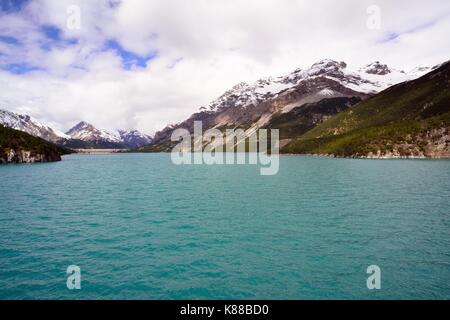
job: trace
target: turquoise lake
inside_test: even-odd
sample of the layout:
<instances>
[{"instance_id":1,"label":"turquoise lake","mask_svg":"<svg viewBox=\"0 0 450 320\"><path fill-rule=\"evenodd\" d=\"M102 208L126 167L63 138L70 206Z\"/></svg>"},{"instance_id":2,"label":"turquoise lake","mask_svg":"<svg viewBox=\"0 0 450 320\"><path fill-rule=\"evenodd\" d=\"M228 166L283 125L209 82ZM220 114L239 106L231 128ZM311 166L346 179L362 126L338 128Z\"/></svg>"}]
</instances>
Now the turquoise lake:
<instances>
[{"instance_id":1,"label":"turquoise lake","mask_svg":"<svg viewBox=\"0 0 450 320\"><path fill-rule=\"evenodd\" d=\"M69 155L58 163L0 166L0 299L450 299L450 160L358 160L281 156L279 173L274 176L260 176L259 166L247 165L208 166L204 165L173 165L168 154L114 154L110 155ZM66 269L70 264L81 267L81 290L68 290ZM366 269L370 264L381 267L381 290L368 290Z\"/></svg>"}]
</instances>

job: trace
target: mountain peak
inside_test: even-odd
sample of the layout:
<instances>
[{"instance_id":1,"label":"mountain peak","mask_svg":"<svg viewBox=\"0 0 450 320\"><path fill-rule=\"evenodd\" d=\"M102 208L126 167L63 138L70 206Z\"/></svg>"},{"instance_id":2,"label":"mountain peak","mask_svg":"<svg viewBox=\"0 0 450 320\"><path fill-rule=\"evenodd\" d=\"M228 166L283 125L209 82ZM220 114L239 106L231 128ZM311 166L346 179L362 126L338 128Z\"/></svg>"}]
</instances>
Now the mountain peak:
<instances>
[{"instance_id":1,"label":"mountain peak","mask_svg":"<svg viewBox=\"0 0 450 320\"><path fill-rule=\"evenodd\" d=\"M71 128L66 134L71 135L72 135L72 133L82 130L94 130L95 128L93 125L84 121L80 121L80 122Z\"/></svg>"},{"instance_id":2,"label":"mountain peak","mask_svg":"<svg viewBox=\"0 0 450 320\"><path fill-rule=\"evenodd\" d=\"M331 59L323 59L313 64L312 67L316 67L320 66L325 67L331 67L344 68L348 67L346 63L342 61L338 61Z\"/></svg>"},{"instance_id":3,"label":"mountain peak","mask_svg":"<svg viewBox=\"0 0 450 320\"><path fill-rule=\"evenodd\" d=\"M70 138L68 136L56 129L50 127L41 123L35 119L30 116L16 113L9 111L4 110L0 110L0 124L10 128L25 132L31 135L42 138L42 139L53 142L58 142L62 139Z\"/></svg>"},{"instance_id":4,"label":"mountain peak","mask_svg":"<svg viewBox=\"0 0 450 320\"><path fill-rule=\"evenodd\" d=\"M362 68L361 67L361 71L367 73L367 74L382 75L386 75L391 73L393 71L385 64L380 63L380 61L375 61Z\"/></svg>"},{"instance_id":5,"label":"mountain peak","mask_svg":"<svg viewBox=\"0 0 450 320\"><path fill-rule=\"evenodd\" d=\"M118 132L121 139L128 147L135 147L133 148L141 147L145 145L150 144L153 140L151 136L144 134L137 130L129 130L131 131L123 130L119 129Z\"/></svg>"},{"instance_id":6,"label":"mountain peak","mask_svg":"<svg viewBox=\"0 0 450 320\"><path fill-rule=\"evenodd\" d=\"M378 61L373 62L359 69L353 69L347 66L347 62L330 59L323 59L313 64L311 67L304 70L297 69L287 75L274 78L270 77L260 79L252 83L241 82L210 103L208 108L204 107L200 108L200 112L214 112L226 109L230 107L247 107L254 106L262 102L275 97L286 92L290 92L302 83L305 84L308 80L313 82L320 78L325 78L330 79L339 83L345 87L355 91L367 94L372 94L383 90L395 84L419 77L427 72L427 68L419 69L412 73L407 73L396 69L392 69Z\"/></svg>"},{"instance_id":7,"label":"mountain peak","mask_svg":"<svg viewBox=\"0 0 450 320\"><path fill-rule=\"evenodd\" d=\"M341 61L337 61L330 59L323 59L318 62L314 63L311 67L307 72L309 76L315 76L327 74L332 74L343 73L343 70L347 68L347 64L345 62Z\"/></svg>"},{"instance_id":8,"label":"mountain peak","mask_svg":"<svg viewBox=\"0 0 450 320\"><path fill-rule=\"evenodd\" d=\"M348 66L347 65L346 63L342 61L338 61L331 59L324 59L314 63L311 67L311 69L316 68L321 68L327 70L333 69L336 70L344 69Z\"/></svg>"},{"instance_id":9,"label":"mountain peak","mask_svg":"<svg viewBox=\"0 0 450 320\"><path fill-rule=\"evenodd\" d=\"M119 143L121 139L115 135L106 131L97 129L92 125L84 121L81 121L76 125L69 130L66 134L70 136L74 139L85 141L102 141L102 140L110 142L115 142Z\"/></svg>"}]
</instances>

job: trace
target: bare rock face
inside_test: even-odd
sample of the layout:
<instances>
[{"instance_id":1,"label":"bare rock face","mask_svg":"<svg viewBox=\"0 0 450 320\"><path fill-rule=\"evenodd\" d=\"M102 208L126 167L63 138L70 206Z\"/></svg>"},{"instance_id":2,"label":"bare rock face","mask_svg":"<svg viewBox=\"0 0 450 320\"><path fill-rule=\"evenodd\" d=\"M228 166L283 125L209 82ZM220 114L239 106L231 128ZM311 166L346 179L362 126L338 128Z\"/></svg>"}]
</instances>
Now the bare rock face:
<instances>
[{"instance_id":1,"label":"bare rock face","mask_svg":"<svg viewBox=\"0 0 450 320\"><path fill-rule=\"evenodd\" d=\"M6 162L9 163L10 163L14 162L17 157L16 153L12 148L7 154L7 158Z\"/></svg>"},{"instance_id":2,"label":"bare rock face","mask_svg":"<svg viewBox=\"0 0 450 320\"><path fill-rule=\"evenodd\" d=\"M450 127L444 128L434 129L426 133L422 138L426 143L424 148L426 156L432 158L450 158Z\"/></svg>"},{"instance_id":3,"label":"bare rock face","mask_svg":"<svg viewBox=\"0 0 450 320\"><path fill-rule=\"evenodd\" d=\"M0 156L0 163L39 163L50 162L61 161L61 157L59 153L54 152L34 153L30 151L24 150L19 150L9 149L4 156Z\"/></svg>"},{"instance_id":4,"label":"bare rock face","mask_svg":"<svg viewBox=\"0 0 450 320\"><path fill-rule=\"evenodd\" d=\"M387 65L383 64L382 64L378 61L377 61L370 64L365 67L365 72L369 74L380 75L386 75L391 73L391 71Z\"/></svg>"},{"instance_id":5,"label":"bare rock face","mask_svg":"<svg viewBox=\"0 0 450 320\"><path fill-rule=\"evenodd\" d=\"M438 159L445 158L450 158L450 127L443 127L430 130L413 138L409 137L410 142L393 145L392 150L385 150L383 151L379 150L375 153L370 153L364 158L377 159L415 158L421 159L426 158Z\"/></svg>"}]
</instances>

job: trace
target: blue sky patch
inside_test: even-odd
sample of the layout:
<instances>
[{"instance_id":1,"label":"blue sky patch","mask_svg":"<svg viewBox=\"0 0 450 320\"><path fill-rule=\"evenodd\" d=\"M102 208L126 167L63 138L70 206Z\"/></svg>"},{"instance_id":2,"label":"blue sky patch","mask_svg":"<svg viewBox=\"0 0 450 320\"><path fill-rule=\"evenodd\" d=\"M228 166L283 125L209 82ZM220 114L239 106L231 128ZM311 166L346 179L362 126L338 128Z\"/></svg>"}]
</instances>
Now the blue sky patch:
<instances>
[{"instance_id":1,"label":"blue sky patch","mask_svg":"<svg viewBox=\"0 0 450 320\"><path fill-rule=\"evenodd\" d=\"M41 31L46 37L46 41L42 42L40 47L44 50L48 51L57 46L59 47L63 46L67 46L74 45L78 43L78 39L72 38L68 39L64 39L62 33L61 29L55 26L51 25L44 25L41 27Z\"/></svg>"},{"instance_id":2,"label":"blue sky patch","mask_svg":"<svg viewBox=\"0 0 450 320\"><path fill-rule=\"evenodd\" d=\"M20 11L23 7L25 5L30 1L28 0L0 0L0 11L10 13L8 12L13 12Z\"/></svg>"},{"instance_id":3,"label":"blue sky patch","mask_svg":"<svg viewBox=\"0 0 450 320\"><path fill-rule=\"evenodd\" d=\"M45 25L41 27L41 30L47 37L48 38L52 40L59 41L61 40L61 33L62 33L60 29L54 26L50 25Z\"/></svg>"},{"instance_id":4,"label":"blue sky patch","mask_svg":"<svg viewBox=\"0 0 450 320\"><path fill-rule=\"evenodd\" d=\"M41 68L25 63L14 63L16 64L12 64L0 65L0 69L7 71L14 74L18 74L20 75L28 73L34 71L42 70Z\"/></svg>"},{"instance_id":5,"label":"blue sky patch","mask_svg":"<svg viewBox=\"0 0 450 320\"><path fill-rule=\"evenodd\" d=\"M19 39L13 38L15 37L0 35L0 42L6 43L12 45L18 45L20 44L18 40Z\"/></svg>"},{"instance_id":6,"label":"blue sky patch","mask_svg":"<svg viewBox=\"0 0 450 320\"><path fill-rule=\"evenodd\" d=\"M157 52L155 51L147 55L143 56L137 54L130 51L126 50L122 47L118 41L113 39L107 41L105 45L106 50L113 50L121 57L122 61L122 65L124 69L129 70L134 66L143 68L147 67L148 61L157 57Z\"/></svg>"}]
</instances>

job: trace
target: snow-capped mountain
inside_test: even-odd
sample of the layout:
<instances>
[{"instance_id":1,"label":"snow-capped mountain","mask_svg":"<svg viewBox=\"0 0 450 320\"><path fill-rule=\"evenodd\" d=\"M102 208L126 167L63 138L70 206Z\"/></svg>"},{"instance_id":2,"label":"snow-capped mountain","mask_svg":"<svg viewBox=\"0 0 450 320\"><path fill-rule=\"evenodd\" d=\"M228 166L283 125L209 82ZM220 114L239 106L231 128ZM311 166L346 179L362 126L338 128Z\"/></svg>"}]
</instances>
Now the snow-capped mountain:
<instances>
[{"instance_id":1,"label":"snow-capped mountain","mask_svg":"<svg viewBox=\"0 0 450 320\"><path fill-rule=\"evenodd\" d=\"M150 144L152 141L152 137L148 135L142 133L136 130L127 131L125 130L118 130L118 133L121 140L124 144L131 148L135 148Z\"/></svg>"},{"instance_id":2,"label":"snow-capped mountain","mask_svg":"<svg viewBox=\"0 0 450 320\"><path fill-rule=\"evenodd\" d=\"M85 142L103 141L116 143L120 143L122 142L119 136L104 130L100 130L96 128L92 125L86 122L82 121L76 125L66 132L67 135L76 140L87 141Z\"/></svg>"},{"instance_id":3,"label":"snow-capped mountain","mask_svg":"<svg viewBox=\"0 0 450 320\"><path fill-rule=\"evenodd\" d=\"M18 130L54 143L58 143L65 139L69 139L71 137L58 130L50 127L41 123L35 119L27 115L20 114L3 110L0 110L0 122L3 126Z\"/></svg>"},{"instance_id":4,"label":"snow-capped mountain","mask_svg":"<svg viewBox=\"0 0 450 320\"><path fill-rule=\"evenodd\" d=\"M143 134L136 130L127 131L125 130L118 130L115 134L104 130L99 130L92 125L83 121L77 124L66 133L60 131L42 123L28 115L25 115L3 110L0 110L0 124L6 127L18 130L54 143L72 148L85 148L89 147L102 148L134 148L143 146L152 142L152 138L150 136Z\"/></svg>"},{"instance_id":5,"label":"snow-capped mountain","mask_svg":"<svg viewBox=\"0 0 450 320\"><path fill-rule=\"evenodd\" d=\"M204 107L200 110L206 110L217 111L231 106L236 107L254 105L275 97L280 94L284 93L303 82L313 80L319 77L324 77L337 81L344 86L357 92L369 94L374 94L383 90L395 84L419 77L432 70L431 68L422 66L415 69L409 72L389 68L388 66L377 61L355 70L348 69L346 62L340 62L329 59L325 59L314 64L309 68L305 70L297 69L287 75L274 78L272 77L261 79L252 84L240 83L232 88L220 97L210 103L208 107Z\"/></svg>"},{"instance_id":6,"label":"snow-capped mountain","mask_svg":"<svg viewBox=\"0 0 450 320\"><path fill-rule=\"evenodd\" d=\"M152 138L136 130L117 130L117 132L111 132L98 129L91 124L82 121L65 133L73 139L91 143L104 144L108 144L113 147L117 145L116 147L123 146L129 148L134 148L143 146L152 142Z\"/></svg>"},{"instance_id":7,"label":"snow-capped mountain","mask_svg":"<svg viewBox=\"0 0 450 320\"><path fill-rule=\"evenodd\" d=\"M390 67L377 61L360 68L354 69L349 68L346 63L329 59L325 59L318 62L306 69L297 69L285 76L264 78L250 84L246 83L240 83L229 90L205 107L200 108L200 112L193 115L187 120L176 125L169 126L156 134L153 140L154 145L166 145L173 129L180 128L192 129L194 121L202 121L204 129L216 127L220 128L225 126L244 127L249 133L268 124L274 115L288 113L295 108L307 104L316 103L324 99L329 99L347 97L354 97L363 100L398 83L415 79L430 71L430 68L422 66L409 72L398 70Z\"/></svg>"},{"instance_id":8,"label":"snow-capped mountain","mask_svg":"<svg viewBox=\"0 0 450 320\"><path fill-rule=\"evenodd\" d=\"M382 64L378 61L374 61L376 62L371 63L364 67L359 70L368 74L381 75L386 75L392 73L391 69L386 65L384 64Z\"/></svg>"}]
</instances>

